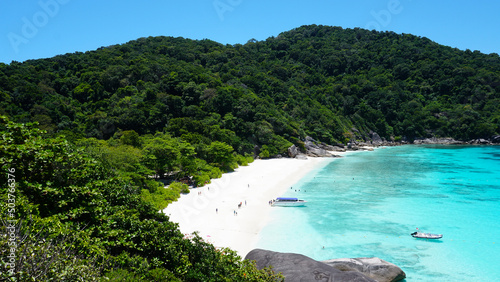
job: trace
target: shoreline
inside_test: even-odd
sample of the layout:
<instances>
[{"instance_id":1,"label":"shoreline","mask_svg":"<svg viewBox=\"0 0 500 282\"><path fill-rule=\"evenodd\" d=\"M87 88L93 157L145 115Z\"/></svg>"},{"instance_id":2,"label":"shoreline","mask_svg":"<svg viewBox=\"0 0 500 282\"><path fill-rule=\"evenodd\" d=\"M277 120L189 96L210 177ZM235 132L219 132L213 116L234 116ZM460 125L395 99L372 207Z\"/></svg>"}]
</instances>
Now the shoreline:
<instances>
[{"instance_id":1,"label":"shoreline","mask_svg":"<svg viewBox=\"0 0 500 282\"><path fill-rule=\"evenodd\" d=\"M282 195L288 189L313 170L320 168L336 158L312 158L302 159L282 158L276 159L256 160L248 165L237 168L234 172L226 173L219 179L213 179L211 184L191 189L189 194L182 195L177 201L168 205L162 212L168 216L172 222L178 223L180 231L188 238L194 232L198 232L199 236L216 247L221 248L226 247L236 251L238 255L244 258L248 252L254 249L260 238L260 233L270 220L271 207L269 201ZM345 155L351 152L334 152L338 155ZM237 207L241 202L241 208Z\"/></svg>"},{"instance_id":2,"label":"shoreline","mask_svg":"<svg viewBox=\"0 0 500 282\"><path fill-rule=\"evenodd\" d=\"M318 169L339 158L352 153L371 151L391 146L369 146L365 144L358 144L357 148L344 151L327 151L336 157L285 158L258 159L246 166L239 166L234 172L224 173L221 178L213 179L211 184L191 189L189 194L181 194L180 198L170 204L164 209L160 211L168 216L172 222L177 223L181 232L189 239L195 231L204 240L218 248L230 248L243 258L257 245L262 230L271 220L271 208L269 201L284 194L291 187L312 171ZM392 144L392 146L410 145L437 145L435 144ZM241 202L241 208L237 207Z\"/></svg>"}]
</instances>

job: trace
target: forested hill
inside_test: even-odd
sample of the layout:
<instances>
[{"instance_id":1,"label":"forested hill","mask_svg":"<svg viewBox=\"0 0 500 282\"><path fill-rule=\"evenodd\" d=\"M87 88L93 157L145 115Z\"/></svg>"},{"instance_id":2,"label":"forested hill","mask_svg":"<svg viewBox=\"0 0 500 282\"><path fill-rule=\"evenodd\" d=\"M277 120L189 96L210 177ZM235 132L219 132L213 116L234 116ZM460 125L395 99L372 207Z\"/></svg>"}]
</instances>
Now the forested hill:
<instances>
[{"instance_id":1,"label":"forested hill","mask_svg":"<svg viewBox=\"0 0 500 282\"><path fill-rule=\"evenodd\" d=\"M365 139L372 130L388 140L396 140L435 136L459 139L487 138L500 133L500 58L498 54L483 54L477 51L463 51L440 45L426 38L405 34L313 25L300 27L263 41L249 40L246 44L223 45L213 41L166 37L142 38L125 44L101 48L95 51L62 55L47 59L33 60L22 63L0 64L0 113L18 122L36 121L49 133L106 139L121 131L133 130L141 135L165 130L173 136L194 144L217 140L229 144L240 153L253 151L255 145L266 147L270 154L281 153L292 143L296 143L307 135L330 144Z\"/></svg>"},{"instance_id":2,"label":"forested hill","mask_svg":"<svg viewBox=\"0 0 500 282\"><path fill-rule=\"evenodd\" d=\"M189 192L188 185L175 182L166 187L151 176L167 181L177 180L199 186L253 160L252 152L264 158L283 153L294 143L303 150L306 135L330 144L366 140L372 131L387 139L399 140L433 136L460 139L487 138L500 133L500 57L445 47L425 38L372 31L321 26L304 26L263 41L251 40L244 45L224 45L208 40L196 41L182 38L160 37L146 38L89 52L62 55L47 59L0 65L0 171L0 194L0 213L10 217L3 227L9 236L0 236L0 255L11 260L0 263L7 270L0 273L0 280L26 281L37 277L41 281L242 281L283 281L282 276L268 269L258 270L253 262L241 261L234 251L213 247L196 234L186 236L160 211L182 193Z\"/></svg>"}]
</instances>

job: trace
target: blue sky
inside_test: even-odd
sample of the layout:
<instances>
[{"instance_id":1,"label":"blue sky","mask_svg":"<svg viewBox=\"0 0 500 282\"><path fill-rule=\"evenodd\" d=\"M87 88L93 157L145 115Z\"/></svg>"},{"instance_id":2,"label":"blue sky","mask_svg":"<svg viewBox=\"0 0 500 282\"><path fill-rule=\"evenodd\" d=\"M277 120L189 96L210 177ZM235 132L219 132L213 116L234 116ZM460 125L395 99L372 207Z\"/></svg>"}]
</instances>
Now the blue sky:
<instances>
[{"instance_id":1,"label":"blue sky","mask_svg":"<svg viewBox=\"0 0 500 282\"><path fill-rule=\"evenodd\" d=\"M225 44L245 43L250 39L264 40L269 37L303 25L317 24L352 28L356 27L413 34L426 37L441 44L462 49L478 50L484 53L500 53L500 1L445 0L441 1L419 0L291 0L284 1L244 0L149 0L141 1L119 0L2 0L0 12L0 62L7 63L47 57L78 51L83 52L105 46L124 43L142 37L163 35L196 39L206 38Z\"/></svg>"}]
</instances>

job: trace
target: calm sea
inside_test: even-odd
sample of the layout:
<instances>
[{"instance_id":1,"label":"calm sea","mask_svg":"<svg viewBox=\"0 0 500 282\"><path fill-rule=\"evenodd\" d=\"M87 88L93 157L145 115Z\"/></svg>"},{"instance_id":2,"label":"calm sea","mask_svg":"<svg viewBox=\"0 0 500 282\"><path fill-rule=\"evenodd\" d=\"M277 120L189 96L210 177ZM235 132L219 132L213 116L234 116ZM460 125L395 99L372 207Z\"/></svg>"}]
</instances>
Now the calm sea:
<instances>
[{"instance_id":1,"label":"calm sea","mask_svg":"<svg viewBox=\"0 0 500 282\"><path fill-rule=\"evenodd\" d=\"M500 146L412 146L378 148L372 152L354 152L340 159L334 159L310 174L288 190L284 196L298 197L308 201L308 206L291 208L277 207L272 210L272 221L263 229L258 247L275 251L300 253L318 260L337 258L378 257L401 267L407 275L406 281L498 281L500 274ZM441 240L414 239L410 236L418 227L419 231L444 234Z\"/></svg>"}]
</instances>

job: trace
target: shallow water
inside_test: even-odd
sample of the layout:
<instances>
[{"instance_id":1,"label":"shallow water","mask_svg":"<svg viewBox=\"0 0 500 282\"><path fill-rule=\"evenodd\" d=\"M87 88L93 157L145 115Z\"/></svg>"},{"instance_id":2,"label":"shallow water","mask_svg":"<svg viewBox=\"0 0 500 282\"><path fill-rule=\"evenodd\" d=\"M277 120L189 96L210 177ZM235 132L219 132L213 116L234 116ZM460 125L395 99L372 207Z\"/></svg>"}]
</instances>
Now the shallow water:
<instances>
[{"instance_id":1,"label":"shallow water","mask_svg":"<svg viewBox=\"0 0 500 282\"><path fill-rule=\"evenodd\" d=\"M309 202L304 208L275 208L272 212L272 221L263 229L258 247L275 251L300 253L318 260L348 257L378 257L401 267L407 275L406 281L494 281L500 277L500 197L500 146L401 146L378 149L373 152L355 152L341 159L334 159L325 166L309 174L283 195L302 198ZM439 240L414 239L409 235L417 229L424 232L443 234L443 238Z\"/></svg>"}]
</instances>

